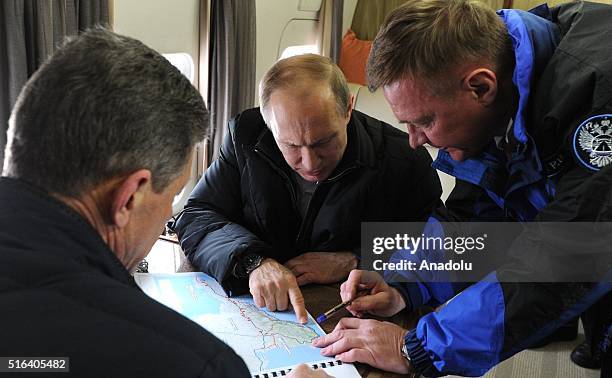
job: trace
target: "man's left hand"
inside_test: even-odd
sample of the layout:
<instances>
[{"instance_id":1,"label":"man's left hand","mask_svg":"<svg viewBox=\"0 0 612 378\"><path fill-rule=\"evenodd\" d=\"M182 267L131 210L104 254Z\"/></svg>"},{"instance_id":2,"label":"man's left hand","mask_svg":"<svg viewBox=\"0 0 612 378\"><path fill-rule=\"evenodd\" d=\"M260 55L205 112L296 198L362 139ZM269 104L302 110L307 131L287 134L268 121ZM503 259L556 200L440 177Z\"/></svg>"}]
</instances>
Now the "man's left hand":
<instances>
[{"instance_id":1,"label":"man's left hand","mask_svg":"<svg viewBox=\"0 0 612 378\"><path fill-rule=\"evenodd\" d=\"M348 251L346 252L309 252L298 256L288 261L284 264L288 269L292 271L296 278L299 286L311 283L326 284L339 282L347 277L351 270L357 268L358 260L354 254Z\"/></svg>"},{"instance_id":2,"label":"man's left hand","mask_svg":"<svg viewBox=\"0 0 612 378\"><path fill-rule=\"evenodd\" d=\"M401 351L406 330L392 323L368 319L342 318L332 333L318 338L313 341L313 346L322 348L321 353L326 356L332 356L343 362L361 362L380 369L401 374L406 374L412 371L412 367L407 359L402 356Z\"/></svg>"}]
</instances>

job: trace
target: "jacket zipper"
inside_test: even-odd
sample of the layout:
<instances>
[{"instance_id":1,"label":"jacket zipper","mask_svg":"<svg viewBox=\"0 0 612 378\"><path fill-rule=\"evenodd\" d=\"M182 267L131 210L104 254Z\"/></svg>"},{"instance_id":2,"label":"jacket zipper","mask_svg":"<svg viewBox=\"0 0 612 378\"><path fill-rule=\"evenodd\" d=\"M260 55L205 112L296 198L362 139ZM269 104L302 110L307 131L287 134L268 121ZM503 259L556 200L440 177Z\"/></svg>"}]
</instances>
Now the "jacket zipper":
<instances>
[{"instance_id":1,"label":"jacket zipper","mask_svg":"<svg viewBox=\"0 0 612 378\"><path fill-rule=\"evenodd\" d=\"M311 218L312 218L310 210L311 206L310 205L315 197L316 193L318 189L321 184L327 184L332 183L338 180L352 170L356 168L356 166L352 166L344 170L333 177L318 183L315 189L307 207L304 218L301 224L297 235L295 241L296 246L299 246L301 241L301 237L307 225L309 226L311 222Z\"/></svg>"},{"instance_id":2,"label":"jacket zipper","mask_svg":"<svg viewBox=\"0 0 612 378\"><path fill-rule=\"evenodd\" d=\"M299 213L297 206L297 195L289 177L287 176L285 172L280 169L265 153L257 148L254 148L254 152L255 152L261 156L271 165L274 170L284 178L286 185L289 189L292 200L293 206L297 214Z\"/></svg>"},{"instance_id":3,"label":"jacket zipper","mask_svg":"<svg viewBox=\"0 0 612 378\"><path fill-rule=\"evenodd\" d=\"M304 218L302 220L295 241L296 247L299 246L302 234L306 226L310 224L310 205L315 197L319 185L335 182L357 167L355 165L347 168L333 177L318 183L315 189L307 207ZM285 179L290 192L296 214L299 214L299 210L297 207L297 195L289 177L265 154L266 153L257 148L253 148L255 152L264 158L273 168L278 173Z\"/></svg>"}]
</instances>

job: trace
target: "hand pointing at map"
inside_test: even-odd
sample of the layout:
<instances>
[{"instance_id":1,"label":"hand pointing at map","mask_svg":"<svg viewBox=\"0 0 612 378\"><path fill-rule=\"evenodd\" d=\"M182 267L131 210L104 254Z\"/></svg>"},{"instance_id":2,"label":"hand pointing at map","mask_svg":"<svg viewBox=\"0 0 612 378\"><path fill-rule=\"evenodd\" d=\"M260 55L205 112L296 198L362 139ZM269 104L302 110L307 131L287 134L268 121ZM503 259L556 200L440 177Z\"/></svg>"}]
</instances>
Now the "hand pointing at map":
<instances>
[{"instance_id":1,"label":"hand pointing at map","mask_svg":"<svg viewBox=\"0 0 612 378\"><path fill-rule=\"evenodd\" d=\"M293 273L285 267L272 259L266 258L257 269L250 273L249 278L249 288L255 303L259 307L266 307L271 311L283 311L288 309L289 303L294 308L298 322L305 324L308 320L303 297Z\"/></svg>"}]
</instances>

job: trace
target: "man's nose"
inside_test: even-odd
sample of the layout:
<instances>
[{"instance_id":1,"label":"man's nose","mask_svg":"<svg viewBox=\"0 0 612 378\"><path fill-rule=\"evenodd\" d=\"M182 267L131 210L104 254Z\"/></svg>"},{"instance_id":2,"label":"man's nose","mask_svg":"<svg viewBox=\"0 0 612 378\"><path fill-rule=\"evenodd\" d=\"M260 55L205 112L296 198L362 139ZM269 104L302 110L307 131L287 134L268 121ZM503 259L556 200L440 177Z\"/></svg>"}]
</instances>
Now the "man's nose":
<instances>
[{"instance_id":1,"label":"man's nose","mask_svg":"<svg viewBox=\"0 0 612 378\"><path fill-rule=\"evenodd\" d=\"M415 149L420 146L428 142L427 136L425 134L422 130L417 127L413 125L408 125L409 143L411 147L411 148Z\"/></svg>"},{"instance_id":2,"label":"man's nose","mask_svg":"<svg viewBox=\"0 0 612 378\"><path fill-rule=\"evenodd\" d=\"M307 147L303 147L301 153L302 167L307 171L313 171L317 169L320 160L313 149Z\"/></svg>"}]
</instances>

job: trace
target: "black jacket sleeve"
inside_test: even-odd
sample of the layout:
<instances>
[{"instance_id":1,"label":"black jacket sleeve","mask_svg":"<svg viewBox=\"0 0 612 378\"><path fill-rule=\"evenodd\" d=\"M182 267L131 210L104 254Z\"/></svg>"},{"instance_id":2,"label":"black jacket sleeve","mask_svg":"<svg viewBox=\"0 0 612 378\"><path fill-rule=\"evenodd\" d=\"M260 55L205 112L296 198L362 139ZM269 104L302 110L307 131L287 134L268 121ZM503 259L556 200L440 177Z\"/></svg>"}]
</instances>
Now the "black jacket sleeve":
<instances>
[{"instance_id":1,"label":"black jacket sleeve","mask_svg":"<svg viewBox=\"0 0 612 378\"><path fill-rule=\"evenodd\" d=\"M459 179L456 179L455 185L446 201L445 206L437 208L433 215L437 220L448 222L460 222L481 221L499 222L507 220L505 212L491 200L485 190L475 185Z\"/></svg>"},{"instance_id":2,"label":"black jacket sleeve","mask_svg":"<svg viewBox=\"0 0 612 378\"><path fill-rule=\"evenodd\" d=\"M432 160L428 152L424 147L420 147L415 152L415 169L414 176L406 179L414 183L406 186L412 187L414 192L411 197L417 200L412 202L406 214L411 214L411 218L415 221L427 221L435 209L440 209L444 208L444 204L440 198L442 194L442 188L440 179L435 169L431 168Z\"/></svg>"},{"instance_id":3,"label":"black jacket sleeve","mask_svg":"<svg viewBox=\"0 0 612 378\"><path fill-rule=\"evenodd\" d=\"M208 169L193 191L183 211L175 223L174 227L184 251L193 266L216 279L230 296L248 293L248 279L237 279L232 272L238 257L245 253L260 253L272 248L243 226L243 205L241 185L241 176L242 170L237 160L236 151L231 124L220 150L220 156Z\"/></svg>"},{"instance_id":4,"label":"black jacket sleeve","mask_svg":"<svg viewBox=\"0 0 612 378\"><path fill-rule=\"evenodd\" d=\"M593 174L577 167L565 174L557 186L558 196L538 216L535 221L542 222L539 229L524 233L511 248L513 259L498 271L505 300L505 329L504 352L513 353L541 338L554 329L551 324L558 326L580 313L611 289L612 255L608 252L611 241L610 230L612 215L612 165ZM527 283L530 279L551 282Z\"/></svg>"},{"instance_id":5,"label":"black jacket sleeve","mask_svg":"<svg viewBox=\"0 0 612 378\"><path fill-rule=\"evenodd\" d=\"M380 143L378 154L386 157L381 164L383 181L376 186L376 191L371 197L379 201L368 200L369 206L379 208L379 212L371 210L370 213L379 215L375 218L366 220L372 222L423 222L427 221L435 209L444 207L444 203L440 199L442 192L441 182L436 170L432 168L432 158L425 147L420 147L413 149L409 147L407 134L387 124L383 124L383 133L386 143ZM374 124L382 122L373 119Z\"/></svg>"},{"instance_id":6,"label":"black jacket sleeve","mask_svg":"<svg viewBox=\"0 0 612 378\"><path fill-rule=\"evenodd\" d=\"M224 350L212 359L206 365L204 370L201 375L201 377L252 377L244 362L234 351L228 348Z\"/></svg>"}]
</instances>

